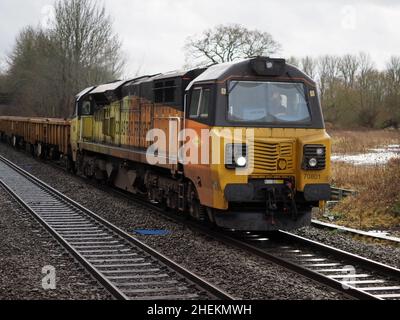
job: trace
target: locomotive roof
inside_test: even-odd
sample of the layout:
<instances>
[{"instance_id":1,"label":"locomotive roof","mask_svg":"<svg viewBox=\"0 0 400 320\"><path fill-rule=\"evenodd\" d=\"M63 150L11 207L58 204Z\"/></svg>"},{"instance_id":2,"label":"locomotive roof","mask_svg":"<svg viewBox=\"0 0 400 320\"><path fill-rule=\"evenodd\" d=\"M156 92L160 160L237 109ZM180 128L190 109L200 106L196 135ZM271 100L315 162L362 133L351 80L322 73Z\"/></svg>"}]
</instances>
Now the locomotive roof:
<instances>
[{"instance_id":1,"label":"locomotive roof","mask_svg":"<svg viewBox=\"0 0 400 320\"><path fill-rule=\"evenodd\" d=\"M186 89L187 90L191 89L195 83L216 81L220 80L224 80L230 76L265 76L276 77L286 75L295 78L302 78L310 83L315 83L312 79L297 68L289 64L288 65L284 59L277 59L266 57L255 57L237 61L224 63L211 66L203 73L192 81L191 82ZM268 69L267 64L271 62L271 69Z\"/></svg>"},{"instance_id":2,"label":"locomotive roof","mask_svg":"<svg viewBox=\"0 0 400 320\"><path fill-rule=\"evenodd\" d=\"M134 84L137 84L148 81L148 80L153 78L159 74L155 75L149 75L143 76L133 79L127 83L124 84L124 87L128 87Z\"/></svg>"},{"instance_id":3,"label":"locomotive roof","mask_svg":"<svg viewBox=\"0 0 400 320\"><path fill-rule=\"evenodd\" d=\"M188 72L189 71L184 71L174 70L176 71L172 71L160 74L154 77L152 80L159 80L173 78L180 77L184 77Z\"/></svg>"},{"instance_id":4,"label":"locomotive roof","mask_svg":"<svg viewBox=\"0 0 400 320\"><path fill-rule=\"evenodd\" d=\"M99 95L104 95L111 94L122 87L127 90L131 87L143 83L150 83L154 81L161 81L165 79L170 79L179 78L184 80L183 85L187 86L186 90L191 89L195 83L209 82L213 81L224 80L231 76L258 76L262 75L267 76L281 76L286 75L290 78L302 78L310 83L315 84L313 80L297 68L289 64L283 59L277 59L266 57L255 57L237 61L218 64L205 68L200 68L188 70L180 70L163 73L162 74L148 75L128 80L120 80L95 87L90 87L79 93L76 97L78 101L88 94ZM273 67L267 67L267 63L272 63ZM191 82L187 85L187 81Z\"/></svg>"},{"instance_id":5,"label":"locomotive roof","mask_svg":"<svg viewBox=\"0 0 400 320\"><path fill-rule=\"evenodd\" d=\"M121 82L120 80L114 82L100 85L90 92L91 94L95 94L104 93L108 91L113 91L117 89L123 85L127 82L131 81L132 80L125 81L127 80L122 80Z\"/></svg>"},{"instance_id":6,"label":"locomotive roof","mask_svg":"<svg viewBox=\"0 0 400 320\"><path fill-rule=\"evenodd\" d=\"M188 91L192 86L196 82L209 81L213 80L217 80L224 74L234 65L238 63L237 61L235 62L230 62L218 64L211 66L203 73L192 81L187 88Z\"/></svg>"},{"instance_id":7,"label":"locomotive roof","mask_svg":"<svg viewBox=\"0 0 400 320\"><path fill-rule=\"evenodd\" d=\"M116 101L122 98L122 91L125 85L130 82L134 80L135 79L130 79L126 80L117 80L117 81L106 84L101 85L97 87L97 88L90 92L90 95L95 99L96 103L101 105L102 104L106 103L107 104L113 102L111 101Z\"/></svg>"},{"instance_id":8,"label":"locomotive roof","mask_svg":"<svg viewBox=\"0 0 400 320\"><path fill-rule=\"evenodd\" d=\"M76 96L76 101L78 101L79 102L81 98L88 94L91 91L95 88L97 87L93 86L88 88L87 88L83 90L77 95Z\"/></svg>"},{"instance_id":9,"label":"locomotive roof","mask_svg":"<svg viewBox=\"0 0 400 320\"><path fill-rule=\"evenodd\" d=\"M205 69L199 68L195 68L197 69L183 70L177 70L164 73L160 73L158 74L145 76L135 79L132 80L124 85L126 87L133 85L139 84L144 82L161 81L159 80L178 78L188 78L192 79L197 75L202 73Z\"/></svg>"}]
</instances>

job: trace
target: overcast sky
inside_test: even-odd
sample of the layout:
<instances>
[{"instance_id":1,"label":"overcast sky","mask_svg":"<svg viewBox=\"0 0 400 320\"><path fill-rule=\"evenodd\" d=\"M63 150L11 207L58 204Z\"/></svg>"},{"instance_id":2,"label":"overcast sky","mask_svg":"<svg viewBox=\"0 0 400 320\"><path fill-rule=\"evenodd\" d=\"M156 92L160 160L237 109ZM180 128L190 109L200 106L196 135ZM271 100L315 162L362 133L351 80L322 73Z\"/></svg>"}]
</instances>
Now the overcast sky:
<instances>
[{"instance_id":1,"label":"overcast sky","mask_svg":"<svg viewBox=\"0 0 400 320\"><path fill-rule=\"evenodd\" d=\"M251 29L255 28L271 33L276 40L281 43L283 49L280 55L284 57L310 55L356 53L363 51L369 53L380 69L391 55L400 55L400 0L355 0L351 1L339 0L305 0L301 1L291 0L127 0L104 0L107 9L114 19L115 30L120 36L128 63L127 68L127 75L136 73L140 69L140 74L162 72L182 68L184 61L183 47L186 37L200 33L205 29L219 24L232 23L239 23ZM15 37L20 30L28 24L37 25L45 23L54 0L0 0L0 62L12 50Z\"/></svg>"}]
</instances>

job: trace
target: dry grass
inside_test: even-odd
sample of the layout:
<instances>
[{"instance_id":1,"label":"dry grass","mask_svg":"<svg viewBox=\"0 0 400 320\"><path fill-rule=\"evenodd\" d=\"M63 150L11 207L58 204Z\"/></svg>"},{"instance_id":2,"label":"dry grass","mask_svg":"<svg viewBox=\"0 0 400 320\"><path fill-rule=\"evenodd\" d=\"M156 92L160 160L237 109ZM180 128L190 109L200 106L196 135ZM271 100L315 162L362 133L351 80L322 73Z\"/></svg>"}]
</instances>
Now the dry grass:
<instances>
[{"instance_id":1,"label":"dry grass","mask_svg":"<svg viewBox=\"0 0 400 320\"><path fill-rule=\"evenodd\" d=\"M400 159L390 161L387 166L357 166L340 163L333 164L333 185L340 187L353 189L359 191L357 196L346 199L334 207L333 214L338 218L338 222L347 226L365 229L386 228L396 228L400 226Z\"/></svg>"},{"instance_id":2,"label":"dry grass","mask_svg":"<svg viewBox=\"0 0 400 320\"><path fill-rule=\"evenodd\" d=\"M400 130L378 130L366 131L362 130L356 131L352 131L334 130L329 132L332 137L332 152L335 153L346 154L361 153L368 152L368 149L380 147L400 143Z\"/></svg>"},{"instance_id":3,"label":"dry grass","mask_svg":"<svg viewBox=\"0 0 400 320\"><path fill-rule=\"evenodd\" d=\"M344 200L332 209L332 213L336 218L337 223L348 226L365 229L378 229L382 228L386 229L391 228L395 229L400 227L400 159L394 159L384 166L357 166L340 162L333 162L332 167L333 185L341 188L357 190L359 195ZM392 144L400 144L400 131L337 131L331 132L333 139L333 149L335 153L343 153L350 154L366 152L371 148L376 148Z\"/></svg>"}]
</instances>

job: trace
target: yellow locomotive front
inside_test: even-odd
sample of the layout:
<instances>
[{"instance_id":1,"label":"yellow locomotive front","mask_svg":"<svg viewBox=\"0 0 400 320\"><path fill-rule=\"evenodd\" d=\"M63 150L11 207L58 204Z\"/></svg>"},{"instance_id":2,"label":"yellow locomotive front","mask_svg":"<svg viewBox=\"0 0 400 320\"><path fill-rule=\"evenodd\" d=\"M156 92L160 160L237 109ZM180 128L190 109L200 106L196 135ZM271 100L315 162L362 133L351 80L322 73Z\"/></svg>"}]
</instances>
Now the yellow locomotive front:
<instances>
[{"instance_id":1,"label":"yellow locomotive front","mask_svg":"<svg viewBox=\"0 0 400 320\"><path fill-rule=\"evenodd\" d=\"M185 174L196 186L200 204L206 208L209 216L219 226L232 229L247 230L262 230L293 229L310 224L312 207L318 206L319 201L330 200L330 138L326 133L315 83L307 76L281 59L257 58L241 62L215 66L206 71L189 85L186 118L186 128L194 129L202 137L201 131L207 129L211 130L210 164L202 163L198 164L188 163L185 167ZM207 145L207 141L202 139L200 145ZM210 90L210 94L205 95L206 90Z\"/></svg>"}]
</instances>

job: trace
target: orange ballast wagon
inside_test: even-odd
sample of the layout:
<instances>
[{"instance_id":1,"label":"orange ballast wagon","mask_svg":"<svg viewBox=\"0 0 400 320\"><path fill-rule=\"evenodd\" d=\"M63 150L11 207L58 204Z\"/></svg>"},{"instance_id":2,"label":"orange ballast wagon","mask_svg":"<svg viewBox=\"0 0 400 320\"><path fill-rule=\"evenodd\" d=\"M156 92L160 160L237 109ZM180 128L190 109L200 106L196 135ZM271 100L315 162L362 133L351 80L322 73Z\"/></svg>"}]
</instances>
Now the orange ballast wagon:
<instances>
[{"instance_id":1,"label":"orange ballast wagon","mask_svg":"<svg viewBox=\"0 0 400 320\"><path fill-rule=\"evenodd\" d=\"M70 121L65 119L42 118L14 117L4 116L0 118L0 132L2 140L7 139L14 147L25 148L33 152L39 157L43 154L52 155L52 154L67 155L70 142Z\"/></svg>"}]
</instances>

